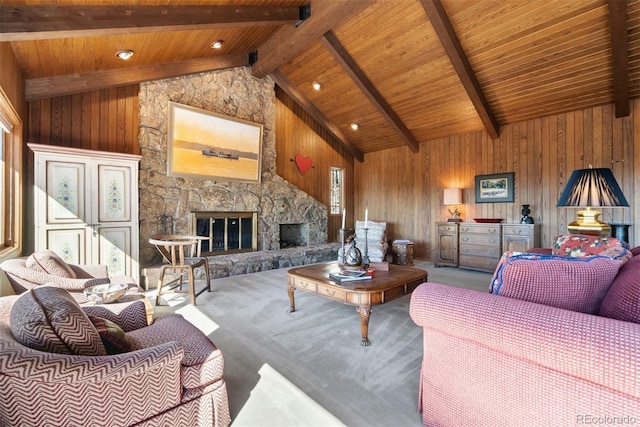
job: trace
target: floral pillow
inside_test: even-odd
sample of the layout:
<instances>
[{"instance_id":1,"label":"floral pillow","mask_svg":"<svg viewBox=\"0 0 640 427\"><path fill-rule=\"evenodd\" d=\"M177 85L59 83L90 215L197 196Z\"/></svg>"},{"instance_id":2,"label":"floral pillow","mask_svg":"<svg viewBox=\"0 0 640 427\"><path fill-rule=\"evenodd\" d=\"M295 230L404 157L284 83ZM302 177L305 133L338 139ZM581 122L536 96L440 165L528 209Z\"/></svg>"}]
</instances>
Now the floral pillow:
<instances>
[{"instance_id":1,"label":"floral pillow","mask_svg":"<svg viewBox=\"0 0 640 427\"><path fill-rule=\"evenodd\" d=\"M593 236L574 234L562 234L556 237L552 250L552 254L561 256L579 258L596 255L605 256L625 262L632 257L631 252L627 249L622 241L613 237L607 237Z\"/></svg>"}]
</instances>

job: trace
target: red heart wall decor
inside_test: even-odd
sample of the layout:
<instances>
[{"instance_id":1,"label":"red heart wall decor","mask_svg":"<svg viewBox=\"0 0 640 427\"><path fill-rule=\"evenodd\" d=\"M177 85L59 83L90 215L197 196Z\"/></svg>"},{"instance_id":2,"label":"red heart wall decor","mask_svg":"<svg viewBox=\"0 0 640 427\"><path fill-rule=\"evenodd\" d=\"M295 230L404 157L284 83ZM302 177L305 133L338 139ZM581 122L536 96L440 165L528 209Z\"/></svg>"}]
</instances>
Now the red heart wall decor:
<instances>
[{"instance_id":1,"label":"red heart wall decor","mask_svg":"<svg viewBox=\"0 0 640 427\"><path fill-rule=\"evenodd\" d=\"M306 157L299 154L295 156L295 161L298 168L301 174L305 174L312 166L312 160L310 157Z\"/></svg>"}]
</instances>

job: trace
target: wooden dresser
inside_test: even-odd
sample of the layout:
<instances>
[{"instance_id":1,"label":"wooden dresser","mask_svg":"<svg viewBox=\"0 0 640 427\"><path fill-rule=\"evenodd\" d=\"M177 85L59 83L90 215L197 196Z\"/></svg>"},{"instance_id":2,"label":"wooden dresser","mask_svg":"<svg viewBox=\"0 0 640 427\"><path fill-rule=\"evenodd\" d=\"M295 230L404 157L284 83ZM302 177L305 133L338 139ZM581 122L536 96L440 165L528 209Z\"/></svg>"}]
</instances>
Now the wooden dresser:
<instances>
[{"instance_id":1,"label":"wooden dresser","mask_svg":"<svg viewBox=\"0 0 640 427\"><path fill-rule=\"evenodd\" d=\"M531 248L540 246L539 241L539 224L533 224L463 223L437 222L437 246L434 261L434 267L451 266L493 273L503 253L507 251L526 252Z\"/></svg>"},{"instance_id":2,"label":"wooden dresser","mask_svg":"<svg viewBox=\"0 0 640 427\"><path fill-rule=\"evenodd\" d=\"M493 273L502 254L502 224L461 223L459 230L459 267L488 272Z\"/></svg>"}]
</instances>

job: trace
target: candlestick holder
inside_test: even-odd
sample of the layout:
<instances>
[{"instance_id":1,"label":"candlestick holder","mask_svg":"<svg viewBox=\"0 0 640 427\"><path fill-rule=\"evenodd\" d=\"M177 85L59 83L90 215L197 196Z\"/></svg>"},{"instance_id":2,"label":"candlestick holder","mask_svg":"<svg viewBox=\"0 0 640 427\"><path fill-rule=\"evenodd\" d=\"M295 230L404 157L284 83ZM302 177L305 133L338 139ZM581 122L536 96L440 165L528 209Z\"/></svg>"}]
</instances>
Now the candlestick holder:
<instances>
[{"instance_id":1,"label":"candlestick holder","mask_svg":"<svg viewBox=\"0 0 640 427\"><path fill-rule=\"evenodd\" d=\"M362 255L362 264L368 266L369 264L368 249L368 236L367 238L369 228L365 227L364 229L363 227L364 233L364 251Z\"/></svg>"},{"instance_id":2,"label":"candlestick holder","mask_svg":"<svg viewBox=\"0 0 640 427\"><path fill-rule=\"evenodd\" d=\"M338 264L342 266L346 264L346 258L345 239L345 235L344 237L345 232L345 228L340 228L339 233L340 231L340 236L342 249L341 253L339 250L338 259Z\"/></svg>"}]
</instances>

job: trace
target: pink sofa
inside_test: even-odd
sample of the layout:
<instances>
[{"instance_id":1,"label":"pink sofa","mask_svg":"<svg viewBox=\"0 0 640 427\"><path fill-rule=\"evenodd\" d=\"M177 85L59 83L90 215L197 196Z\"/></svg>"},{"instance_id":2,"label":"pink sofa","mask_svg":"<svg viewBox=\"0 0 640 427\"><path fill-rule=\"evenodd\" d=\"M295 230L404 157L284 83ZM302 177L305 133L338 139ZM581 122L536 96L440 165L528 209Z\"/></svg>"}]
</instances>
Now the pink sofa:
<instances>
[{"instance_id":1,"label":"pink sofa","mask_svg":"<svg viewBox=\"0 0 640 427\"><path fill-rule=\"evenodd\" d=\"M134 301L125 314L110 316L111 324L100 317L104 313L95 306L81 307L66 290L52 286L39 286L20 295L0 298L0 426L100 426L193 426L226 427L230 422L226 385L222 376L224 363L221 351L198 329L180 315L174 314L159 317L149 326L143 301Z\"/></svg>"},{"instance_id":2,"label":"pink sofa","mask_svg":"<svg viewBox=\"0 0 640 427\"><path fill-rule=\"evenodd\" d=\"M588 293L577 283L566 283L567 271L592 268L591 261L541 256L537 262L532 259L514 259L503 273L502 289L496 294L425 282L412 293L410 314L415 323L423 327L424 355L422 363L419 402L423 423L431 427L473 425L510 426L570 426L590 424L632 424L640 421L640 255L627 260L610 260L619 264L610 281L601 286L591 284ZM533 276L534 281L544 279L549 286L531 287L517 281ZM611 266L596 255L593 259L609 274ZM566 294L566 298L549 298L548 292ZM579 298L591 298L588 302L575 302ZM498 269L491 286L496 285Z\"/></svg>"}]
</instances>

